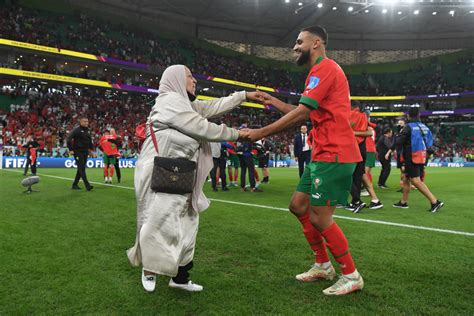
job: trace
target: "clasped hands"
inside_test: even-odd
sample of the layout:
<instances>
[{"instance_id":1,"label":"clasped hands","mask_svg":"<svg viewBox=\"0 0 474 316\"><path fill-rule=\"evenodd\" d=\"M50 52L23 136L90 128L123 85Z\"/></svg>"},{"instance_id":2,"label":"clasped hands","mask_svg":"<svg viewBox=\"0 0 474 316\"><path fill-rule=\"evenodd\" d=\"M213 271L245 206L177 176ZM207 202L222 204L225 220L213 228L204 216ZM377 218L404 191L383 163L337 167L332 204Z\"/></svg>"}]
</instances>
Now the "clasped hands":
<instances>
[{"instance_id":1,"label":"clasped hands","mask_svg":"<svg viewBox=\"0 0 474 316\"><path fill-rule=\"evenodd\" d=\"M254 129L244 128L239 131L239 136L238 140L245 142L254 142L264 137L262 129ZM259 91L254 91L252 92L246 92L246 96L247 100L255 101L264 105L267 106L271 105L274 99L274 97L269 94L265 92Z\"/></svg>"}]
</instances>

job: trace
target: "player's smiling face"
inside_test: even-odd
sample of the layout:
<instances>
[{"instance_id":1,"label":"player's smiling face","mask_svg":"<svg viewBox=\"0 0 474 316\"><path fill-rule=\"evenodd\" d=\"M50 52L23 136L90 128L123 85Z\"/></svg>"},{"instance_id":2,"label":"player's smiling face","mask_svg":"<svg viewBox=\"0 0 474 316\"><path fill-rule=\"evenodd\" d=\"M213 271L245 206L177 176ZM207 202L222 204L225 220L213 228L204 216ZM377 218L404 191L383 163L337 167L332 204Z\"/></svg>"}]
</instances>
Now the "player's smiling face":
<instances>
[{"instance_id":1,"label":"player's smiling face","mask_svg":"<svg viewBox=\"0 0 474 316\"><path fill-rule=\"evenodd\" d=\"M293 49L296 55L296 61L297 65L305 65L309 64L310 61L311 49L314 42L314 37L311 33L307 32L300 32L296 41L295 45Z\"/></svg>"},{"instance_id":2,"label":"player's smiling face","mask_svg":"<svg viewBox=\"0 0 474 316\"><path fill-rule=\"evenodd\" d=\"M296 56L296 61L297 65L310 65L311 61L311 53L312 49L317 48L318 43L317 42L317 38L309 32L303 31L305 32L300 32L293 48Z\"/></svg>"}]
</instances>

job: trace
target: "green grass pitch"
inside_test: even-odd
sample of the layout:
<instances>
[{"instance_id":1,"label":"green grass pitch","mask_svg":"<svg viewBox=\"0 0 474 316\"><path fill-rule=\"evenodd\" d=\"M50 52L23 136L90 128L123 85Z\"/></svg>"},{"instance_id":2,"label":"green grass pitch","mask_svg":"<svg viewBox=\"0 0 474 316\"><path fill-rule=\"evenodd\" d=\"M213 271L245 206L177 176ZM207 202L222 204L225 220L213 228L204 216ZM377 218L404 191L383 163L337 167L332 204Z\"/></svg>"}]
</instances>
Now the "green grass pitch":
<instances>
[{"instance_id":1,"label":"green grass pitch","mask_svg":"<svg viewBox=\"0 0 474 316\"><path fill-rule=\"evenodd\" d=\"M428 203L418 192L412 192L407 210L393 209L391 204L398 201L398 170L393 168L388 185L392 188L377 191L385 207L377 211L365 210L358 215L339 209L335 214L348 217L336 219L348 237L353 257L365 280L365 290L345 297L326 297L320 292L332 282L299 283L294 276L308 269L313 261L313 256L305 240L298 222L291 214L277 208L286 208L298 180L296 169L270 169L270 184L263 187L264 193L241 193L235 187L228 192L211 192L210 185L206 184L208 198L274 207L266 208L215 201L201 217L192 279L205 287L202 293L187 293L167 287L168 277L158 277L156 291L150 295L141 288L140 269L129 265L124 251L133 245L135 234L135 200L133 188L133 170L123 170L123 180L119 188L96 183L93 192L69 190L76 170L66 169L39 169L42 182L35 187L41 192L28 195L22 194L21 171L0 170L0 315L53 314L160 314L186 315L209 314L292 314L393 314L474 314L473 296L474 272L474 168L429 168L426 181L436 196L447 203L438 214L427 213ZM412 225L417 227L400 227L371 222L354 221L349 218L356 218ZM102 183L101 169L87 169L90 180ZM421 226L468 233L458 234L417 229ZM375 180L380 171L375 168Z\"/></svg>"}]
</instances>

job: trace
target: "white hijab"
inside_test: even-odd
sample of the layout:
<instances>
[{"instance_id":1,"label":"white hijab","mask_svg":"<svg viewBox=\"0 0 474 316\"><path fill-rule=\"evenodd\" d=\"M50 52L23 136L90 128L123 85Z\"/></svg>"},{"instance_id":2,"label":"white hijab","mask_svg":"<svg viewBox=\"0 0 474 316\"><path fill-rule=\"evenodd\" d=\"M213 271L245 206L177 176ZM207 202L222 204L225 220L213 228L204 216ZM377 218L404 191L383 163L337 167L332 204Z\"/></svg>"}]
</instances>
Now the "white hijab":
<instances>
[{"instance_id":1,"label":"white hijab","mask_svg":"<svg viewBox=\"0 0 474 316\"><path fill-rule=\"evenodd\" d=\"M197 162L197 173L192 195L192 206L195 211L201 212L207 209L211 202L207 199L202 190L207 176L211 170L213 166L211 147L207 141L201 141ZM168 92L172 92L177 93L187 100L190 100L186 88L186 67L183 65L171 65L163 73L160 82L159 89L161 94Z\"/></svg>"},{"instance_id":2,"label":"white hijab","mask_svg":"<svg viewBox=\"0 0 474 316\"><path fill-rule=\"evenodd\" d=\"M183 98L188 99L188 94L186 88L186 67L183 65L172 65L165 69L160 80L159 89L160 94L168 92L174 92L180 94Z\"/></svg>"}]
</instances>

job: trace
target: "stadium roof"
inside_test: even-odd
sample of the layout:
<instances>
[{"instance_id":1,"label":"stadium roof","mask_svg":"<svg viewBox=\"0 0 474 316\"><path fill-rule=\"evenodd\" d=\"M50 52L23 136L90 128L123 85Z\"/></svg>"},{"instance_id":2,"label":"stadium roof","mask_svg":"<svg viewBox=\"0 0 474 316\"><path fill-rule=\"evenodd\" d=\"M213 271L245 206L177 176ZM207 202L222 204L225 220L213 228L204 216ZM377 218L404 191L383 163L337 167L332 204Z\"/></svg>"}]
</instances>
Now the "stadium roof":
<instances>
[{"instance_id":1,"label":"stadium roof","mask_svg":"<svg viewBox=\"0 0 474 316\"><path fill-rule=\"evenodd\" d=\"M474 48L474 0L360 0L356 1L342 0L336 1L316 0L134 0L85 0L76 4L94 10L105 10L109 12L145 21L152 21L159 29L185 34L194 37L271 46L292 46L299 29L312 24L320 24L327 28L330 38L330 49L365 50L447 49L460 48Z\"/></svg>"}]
</instances>

